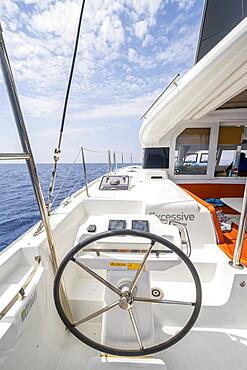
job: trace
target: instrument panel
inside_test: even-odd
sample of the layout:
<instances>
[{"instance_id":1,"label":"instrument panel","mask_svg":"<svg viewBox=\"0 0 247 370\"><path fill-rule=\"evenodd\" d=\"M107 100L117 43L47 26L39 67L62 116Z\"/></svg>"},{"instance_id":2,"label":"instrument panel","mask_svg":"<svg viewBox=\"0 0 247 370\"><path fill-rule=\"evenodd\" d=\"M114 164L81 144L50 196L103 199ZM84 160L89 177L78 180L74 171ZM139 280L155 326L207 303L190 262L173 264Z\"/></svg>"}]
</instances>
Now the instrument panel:
<instances>
[{"instance_id":1,"label":"instrument panel","mask_svg":"<svg viewBox=\"0 0 247 370\"><path fill-rule=\"evenodd\" d=\"M122 230L126 229L126 220L109 220L109 224L108 229L109 231Z\"/></svg>"},{"instance_id":2,"label":"instrument panel","mask_svg":"<svg viewBox=\"0 0 247 370\"><path fill-rule=\"evenodd\" d=\"M146 220L132 220L132 230L140 231L149 232L149 222Z\"/></svg>"},{"instance_id":3,"label":"instrument panel","mask_svg":"<svg viewBox=\"0 0 247 370\"><path fill-rule=\"evenodd\" d=\"M148 220L132 220L131 227L132 230L140 231L149 232L149 224ZM126 220L115 220L111 219L113 220L109 220L108 230L110 231L117 230L122 230L126 229L127 225L127 224Z\"/></svg>"}]
</instances>

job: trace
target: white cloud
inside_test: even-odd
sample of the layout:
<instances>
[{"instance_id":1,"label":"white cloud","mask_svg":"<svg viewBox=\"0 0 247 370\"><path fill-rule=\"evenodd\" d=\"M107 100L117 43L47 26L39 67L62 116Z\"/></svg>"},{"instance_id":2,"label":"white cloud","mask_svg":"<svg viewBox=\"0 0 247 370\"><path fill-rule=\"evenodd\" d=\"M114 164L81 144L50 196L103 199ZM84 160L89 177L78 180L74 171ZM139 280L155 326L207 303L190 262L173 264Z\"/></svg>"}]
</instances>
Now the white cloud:
<instances>
[{"instance_id":1,"label":"white cloud","mask_svg":"<svg viewBox=\"0 0 247 370\"><path fill-rule=\"evenodd\" d=\"M13 16L17 13L19 9L17 4L10 0L1 0L0 7L0 12L3 14L2 12L6 11L9 16Z\"/></svg>"},{"instance_id":2,"label":"white cloud","mask_svg":"<svg viewBox=\"0 0 247 370\"><path fill-rule=\"evenodd\" d=\"M177 4L179 8L179 9L183 9L187 10L191 8L192 8L195 3L195 0L170 0L173 2Z\"/></svg>"},{"instance_id":3,"label":"white cloud","mask_svg":"<svg viewBox=\"0 0 247 370\"><path fill-rule=\"evenodd\" d=\"M119 123L105 124L104 122L104 124L100 126L90 125L92 126L74 127L70 127L66 129L66 133L69 134L75 134L91 132L96 132L108 130L117 129L128 129L129 127L129 125L123 123Z\"/></svg>"},{"instance_id":4,"label":"white cloud","mask_svg":"<svg viewBox=\"0 0 247 370\"><path fill-rule=\"evenodd\" d=\"M148 22L145 20L137 22L136 22L134 26L134 28L135 34L138 38L143 39L144 36L146 35L148 27Z\"/></svg>"},{"instance_id":5,"label":"white cloud","mask_svg":"<svg viewBox=\"0 0 247 370\"><path fill-rule=\"evenodd\" d=\"M123 29L121 21L118 16L115 15L111 17L108 16L104 21L100 29L100 34L101 32L104 42L110 43L114 48L118 48L120 44L122 44L123 43L125 39L124 34L124 29Z\"/></svg>"},{"instance_id":6,"label":"white cloud","mask_svg":"<svg viewBox=\"0 0 247 370\"><path fill-rule=\"evenodd\" d=\"M78 51L69 104L70 125L76 129L73 125L73 121L83 120L87 133L86 119L91 120L93 126L101 128L100 119L114 119L116 124L124 117L136 120L136 116L140 116L169 80L176 72L192 64L192 58L196 43L195 38L199 16L187 11L194 4L194 0L95 0L86 2ZM53 128L59 120L70 69L74 42L82 0L0 0L0 10L6 43L25 114L27 113L34 127L38 117L46 117L46 122L52 122ZM177 6L172 6L178 14L169 18L167 13L172 2Z\"/></svg>"},{"instance_id":7,"label":"white cloud","mask_svg":"<svg viewBox=\"0 0 247 370\"><path fill-rule=\"evenodd\" d=\"M197 37L197 33L190 26L184 27L180 26L177 30L176 38L169 42L164 50L157 53L153 58L159 61L163 64L172 63L174 67L174 73L178 72L175 68L180 67L179 73L181 70L181 66L188 68L188 60L191 65L194 57L195 48Z\"/></svg>"},{"instance_id":8,"label":"white cloud","mask_svg":"<svg viewBox=\"0 0 247 370\"><path fill-rule=\"evenodd\" d=\"M19 96L23 107L24 112L25 112L31 116L36 117L45 116L45 117L60 113L61 109L61 102L58 100L50 98L44 97Z\"/></svg>"},{"instance_id":9,"label":"white cloud","mask_svg":"<svg viewBox=\"0 0 247 370\"><path fill-rule=\"evenodd\" d=\"M75 36L75 32L78 21L80 10L80 6L78 1L66 1L64 2L57 2L53 5L50 5L47 10L36 13L33 14L29 21L29 29L37 34L40 32L45 34L49 33L53 33L54 35L62 37L64 41L68 43L73 42Z\"/></svg>"},{"instance_id":10,"label":"white cloud","mask_svg":"<svg viewBox=\"0 0 247 370\"><path fill-rule=\"evenodd\" d=\"M142 15L146 13L150 15L152 17L154 17L158 11L161 5L162 1L163 0L133 0L133 7L135 11L138 15Z\"/></svg>"},{"instance_id":11,"label":"white cloud","mask_svg":"<svg viewBox=\"0 0 247 370\"><path fill-rule=\"evenodd\" d=\"M131 47L128 51L128 58L129 62L134 63L138 63L139 61L139 57L136 51L137 50L135 50L132 48Z\"/></svg>"},{"instance_id":12,"label":"white cloud","mask_svg":"<svg viewBox=\"0 0 247 370\"><path fill-rule=\"evenodd\" d=\"M101 125L95 125L74 127L66 127L66 135L83 134L87 133L104 132L105 130L122 129L129 129L129 125L124 123L117 123L105 124L105 123ZM57 134L57 130L53 129L48 129L40 131L38 130L33 134L36 136L41 136L45 137L56 136Z\"/></svg>"},{"instance_id":13,"label":"white cloud","mask_svg":"<svg viewBox=\"0 0 247 370\"><path fill-rule=\"evenodd\" d=\"M144 39L142 43L142 46L145 47L146 47L152 44L154 39L152 35L148 34L147 34Z\"/></svg>"},{"instance_id":14,"label":"white cloud","mask_svg":"<svg viewBox=\"0 0 247 370\"><path fill-rule=\"evenodd\" d=\"M111 118L120 118L124 119L130 117L136 116L136 115L140 117L144 111L151 103L157 95L158 91L156 90L151 93L144 96L139 96L132 99L128 99L127 101L117 102L113 104L107 104L93 107L87 110L79 111L70 114L69 117L71 119L83 121L98 119Z\"/></svg>"}]
</instances>

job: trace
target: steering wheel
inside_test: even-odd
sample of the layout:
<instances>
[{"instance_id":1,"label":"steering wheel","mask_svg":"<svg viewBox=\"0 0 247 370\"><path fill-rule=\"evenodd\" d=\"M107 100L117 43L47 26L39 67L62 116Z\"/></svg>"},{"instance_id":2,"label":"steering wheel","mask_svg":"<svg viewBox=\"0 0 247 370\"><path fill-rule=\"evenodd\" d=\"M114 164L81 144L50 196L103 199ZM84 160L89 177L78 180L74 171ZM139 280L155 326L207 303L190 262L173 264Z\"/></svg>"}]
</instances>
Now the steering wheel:
<instances>
[{"instance_id":1,"label":"steering wheel","mask_svg":"<svg viewBox=\"0 0 247 370\"><path fill-rule=\"evenodd\" d=\"M87 345L101 352L118 356L138 356L149 355L167 349L182 339L190 330L193 326L199 314L201 307L202 293L200 279L196 270L193 264L183 251L167 240L161 237L151 233L142 231L137 231L125 229L125 230L106 231L92 236L81 242L71 249L62 261L55 276L54 287L54 299L56 308L61 319L70 332ZM133 280L128 288L121 289L116 287L89 268L76 258L75 255L88 245L103 238L115 236L124 236L122 235L142 237L152 240L150 246L146 252L138 270L137 270ZM192 275L196 291L196 298L195 302L178 301L161 299L161 300L154 299L147 297L148 298L135 296L137 282L154 245L156 242L166 247L179 256L186 265ZM59 291L62 275L67 265L71 261L79 266L85 271L115 293L117 297L116 301L81 320L75 323L71 322L66 315L63 307L61 303ZM162 304L183 305L192 306L193 310L189 319L182 329L172 337L161 343L153 346L144 348L133 311L136 302ZM140 349L132 350L110 347L92 340L77 329L78 325L100 315L116 306L128 311L130 318Z\"/></svg>"}]
</instances>

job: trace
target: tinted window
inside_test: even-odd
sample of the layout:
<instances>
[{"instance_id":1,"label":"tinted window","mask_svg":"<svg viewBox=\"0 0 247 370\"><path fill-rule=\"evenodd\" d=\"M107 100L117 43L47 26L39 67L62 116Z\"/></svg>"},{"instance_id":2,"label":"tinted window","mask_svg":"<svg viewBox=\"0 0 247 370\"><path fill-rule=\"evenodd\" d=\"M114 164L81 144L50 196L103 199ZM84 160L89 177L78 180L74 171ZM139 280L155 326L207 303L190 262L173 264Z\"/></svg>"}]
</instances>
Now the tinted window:
<instances>
[{"instance_id":1,"label":"tinted window","mask_svg":"<svg viewBox=\"0 0 247 370\"><path fill-rule=\"evenodd\" d=\"M144 153L143 168L169 168L169 148L167 147L159 147L155 148L146 148L144 149Z\"/></svg>"}]
</instances>

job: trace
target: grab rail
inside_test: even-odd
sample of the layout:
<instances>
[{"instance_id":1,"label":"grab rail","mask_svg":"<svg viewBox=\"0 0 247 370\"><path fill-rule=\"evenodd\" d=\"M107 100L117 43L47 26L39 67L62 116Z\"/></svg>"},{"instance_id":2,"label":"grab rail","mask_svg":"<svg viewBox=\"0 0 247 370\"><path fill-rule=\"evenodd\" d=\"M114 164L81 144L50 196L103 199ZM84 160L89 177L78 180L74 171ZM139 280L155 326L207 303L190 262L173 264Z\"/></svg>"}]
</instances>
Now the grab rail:
<instances>
[{"instance_id":1,"label":"grab rail","mask_svg":"<svg viewBox=\"0 0 247 370\"><path fill-rule=\"evenodd\" d=\"M141 117L140 120L147 117L145 117L146 115L153 107L159 100L168 89L174 84L177 86L176 81L179 76L180 78L180 74L178 72L177 74L172 80L165 88L157 98L146 111Z\"/></svg>"},{"instance_id":2,"label":"grab rail","mask_svg":"<svg viewBox=\"0 0 247 370\"><path fill-rule=\"evenodd\" d=\"M13 306L17 301L22 300L24 299L25 295L25 291L31 281L37 270L41 262L41 257L39 256L34 258L36 261L31 272L26 280L22 286L15 295L10 301L4 308L0 313L0 320L2 319Z\"/></svg>"},{"instance_id":3,"label":"grab rail","mask_svg":"<svg viewBox=\"0 0 247 370\"><path fill-rule=\"evenodd\" d=\"M113 248L89 248L83 250L83 253L91 252L96 253L96 254L99 258L101 252L102 253L126 253L144 254L148 251L145 249L125 249L119 248L121 249ZM173 251L169 249L163 250L155 249L151 251L150 254L155 254L157 258L158 258L160 254L168 254L173 253Z\"/></svg>"},{"instance_id":4,"label":"grab rail","mask_svg":"<svg viewBox=\"0 0 247 370\"><path fill-rule=\"evenodd\" d=\"M245 267L244 266L241 262L241 256L242 252L245 233L246 229L247 219L247 178L246 180L245 187L242 206L239 224L238 228L238 232L234 251L233 260L229 262L230 265L235 268L243 269Z\"/></svg>"},{"instance_id":5,"label":"grab rail","mask_svg":"<svg viewBox=\"0 0 247 370\"><path fill-rule=\"evenodd\" d=\"M180 238L182 246L185 245L186 249L186 253L187 257L190 257L191 253L191 249L192 249L191 245L191 241L189 235L188 229L187 229L186 225L180 222L172 220L161 220L162 223L165 224L171 225L177 227L178 231L179 229Z\"/></svg>"},{"instance_id":6,"label":"grab rail","mask_svg":"<svg viewBox=\"0 0 247 370\"><path fill-rule=\"evenodd\" d=\"M30 155L27 153L0 153L0 160L28 160L30 159Z\"/></svg>"}]
</instances>

